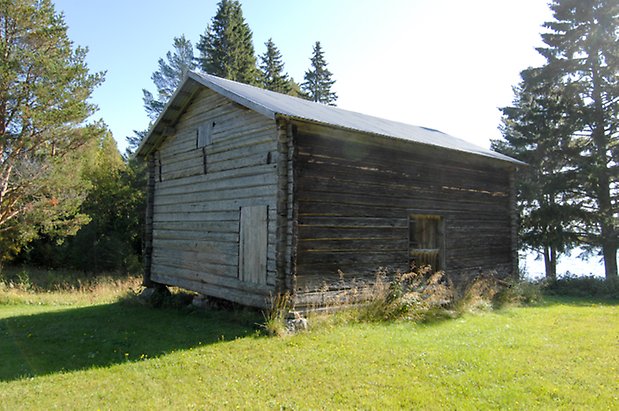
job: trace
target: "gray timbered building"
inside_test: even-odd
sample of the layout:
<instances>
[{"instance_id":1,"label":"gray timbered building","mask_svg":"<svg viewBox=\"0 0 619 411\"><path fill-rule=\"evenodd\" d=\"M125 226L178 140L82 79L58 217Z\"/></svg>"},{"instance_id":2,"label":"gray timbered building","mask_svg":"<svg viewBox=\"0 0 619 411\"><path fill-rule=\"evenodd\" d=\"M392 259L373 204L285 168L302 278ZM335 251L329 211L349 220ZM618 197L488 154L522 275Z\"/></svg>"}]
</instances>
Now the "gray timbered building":
<instances>
[{"instance_id":1,"label":"gray timbered building","mask_svg":"<svg viewBox=\"0 0 619 411\"><path fill-rule=\"evenodd\" d=\"M270 296L290 291L298 307L321 301L325 293L333 293L350 286L350 281L373 281L378 268L405 271L412 265L430 264L460 283L481 271L492 270L506 276L517 271L514 171L523 163L432 129L395 122L295 98L212 76L193 72L188 74L136 152L147 160L149 180L145 244L145 283L172 285L248 305L265 306Z\"/></svg>"}]
</instances>

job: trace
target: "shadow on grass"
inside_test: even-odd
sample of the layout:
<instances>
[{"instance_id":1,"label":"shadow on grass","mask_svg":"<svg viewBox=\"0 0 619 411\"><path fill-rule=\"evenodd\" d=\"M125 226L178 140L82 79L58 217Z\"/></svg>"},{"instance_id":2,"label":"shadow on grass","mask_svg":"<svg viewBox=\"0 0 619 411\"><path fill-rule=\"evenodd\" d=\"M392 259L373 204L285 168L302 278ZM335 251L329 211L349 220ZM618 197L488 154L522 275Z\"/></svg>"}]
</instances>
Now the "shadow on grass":
<instances>
[{"instance_id":1,"label":"shadow on grass","mask_svg":"<svg viewBox=\"0 0 619 411\"><path fill-rule=\"evenodd\" d=\"M119 302L111 304L76 308L47 313L6 318L0 321L0 382L61 372L101 367L160 356L175 351L242 337L254 334L260 314L249 311L213 311L189 313L174 309L157 309Z\"/></svg>"}]
</instances>

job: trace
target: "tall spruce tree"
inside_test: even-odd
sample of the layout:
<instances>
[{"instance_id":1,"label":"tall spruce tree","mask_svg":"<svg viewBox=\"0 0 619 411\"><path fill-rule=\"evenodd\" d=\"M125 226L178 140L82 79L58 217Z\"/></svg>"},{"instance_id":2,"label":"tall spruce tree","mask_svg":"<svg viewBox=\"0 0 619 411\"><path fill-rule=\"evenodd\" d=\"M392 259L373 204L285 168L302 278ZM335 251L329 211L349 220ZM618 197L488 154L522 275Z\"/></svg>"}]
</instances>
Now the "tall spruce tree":
<instances>
[{"instance_id":1,"label":"tall spruce tree","mask_svg":"<svg viewBox=\"0 0 619 411\"><path fill-rule=\"evenodd\" d=\"M88 124L87 120L97 108L88 102L93 91L103 80L103 74L90 74L85 61L86 49L74 47L67 34L67 28L62 15L56 12L50 0L15 0L0 2L0 54L2 58L0 65L0 260L40 234L64 236L73 233L88 219L78 211L88 189L87 182L80 176L84 164L83 155L106 129L102 124L94 123Z\"/></svg>"},{"instance_id":2,"label":"tall spruce tree","mask_svg":"<svg viewBox=\"0 0 619 411\"><path fill-rule=\"evenodd\" d=\"M492 141L492 149L522 160L530 165L519 172L517 180L518 202L521 216L520 237L524 247L541 253L544 258L546 279L554 282L557 277L557 264L559 256L578 241L578 234L574 231L573 222L581 213L578 203L573 196L578 192L577 179L569 159L578 151L571 140L575 128L566 118L565 113L573 107L573 103L560 87L540 83L538 70L531 69L521 72L522 82L514 89L516 96L512 106L502 108L503 116L501 129L504 139Z\"/></svg>"},{"instance_id":3,"label":"tall spruce tree","mask_svg":"<svg viewBox=\"0 0 619 411\"><path fill-rule=\"evenodd\" d=\"M201 70L214 75L252 85L259 85L259 73L257 68L251 31L243 16L241 5L238 0L221 0L218 4L218 8L216 14L212 19L205 32L200 38L197 48L200 53L199 62Z\"/></svg>"},{"instance_id":4,"label":"tall spruce tree","mask_svg":"<svg viewBox=\"0 0 619 411\"><path fill-rule=\"evenodd\" d=\"M152 74L151 78L156 88L156 98L150 91L143 89L143 97L144 107L148 115L151 120L156 120L179 85L182 79L187 72L195 69L197 65L195 61L192 43L182 35L179 37L175 37L173 41L173 50L166 53L166 59L160 58L158 62L159 69Z\"/></svg>"},{"instance_id":5,"label":"tall spruce tree","mask_svg":"<svg viewBox=\"0 0 619 411\"><path fill-rule=\"evenodd\" d=\"M540 158L547 159L553 156L563 156L567 161L558 171L570 170L575 180L561 185L557 191L571 193L568 199L560 199L563 203L579 208L579 213L570 217L573 231L578 234L579 245L600 250L604 261L606 280L617 281L617 251L619 231L619 164L619 67L619 3L615 0L553 0L550 5L555 20L543 24L548 31L541 35L546 46L537 49L546 59L545 65L535 69L538 86L536 93L540 106L547 109L554 93L560 96L565 104L561 109L562 121L569 125L569 150L556 153L556 147L546 147ZM540 168L540 164L533 161L531 166Z\"/></svg>"},{"instance_id":6,"label":"tall spruce tree","mask_svg":"<svg viewBox=\"0 0 619 411\"><path fill-rule=\"evenodd\" d=\"M287 73L284 72L284 65L280 51L273 42L271 38L265 43L266 49L264 54L260 56L261 85L265 89L285 94L291 93L292 87L291 81Z\"/></svg>"},{"instance_id":7,"label":"tall spruce tree","mask_svg":"<svg viewBox=\"0 0 619 411\"><path fill-rule=\"evenodd\" d=\"M578 169L583 196L580 202L586 216L577 221L583 233L582 241L591 246L602 250L606 279L614 281L619 279L617 271L617 252L619 233L619 168L617 161L619 153L619 3L615 0L554 0L551 5L555 21L544 23L549 32L541 34L546 47L537 49L546 59L546 64L539 70L547 83L561 83L565 93L575 95L573 109L565 113L575 127L574 138L582 149L574 159L574 167Z\"/></svg>"},{"instance_id":8,"label":"tall spruce tree","mask_svg":"<svg viewBox=\"0 0 619 411\"><path fill-rule=\"evenodd\" d=\"M301 85L301 90L306 94L306 98L313 101L334 106L337 99L337 94L331 90L335 82L332 78L332 73L327 69L327 65L321 45L318 40L313 47L313 51L311 59L311 65L309 70L305 72L304 81Z\"/></svg>"}]
</instances>

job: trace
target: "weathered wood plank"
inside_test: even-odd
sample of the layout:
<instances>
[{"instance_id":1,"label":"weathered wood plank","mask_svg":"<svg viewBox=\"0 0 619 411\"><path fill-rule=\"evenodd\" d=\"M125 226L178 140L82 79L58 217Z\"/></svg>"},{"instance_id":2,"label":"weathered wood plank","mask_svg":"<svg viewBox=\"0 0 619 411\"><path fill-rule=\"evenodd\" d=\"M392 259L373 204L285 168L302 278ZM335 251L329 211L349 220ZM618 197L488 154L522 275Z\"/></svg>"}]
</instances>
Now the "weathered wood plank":
<instances>
[{"instance_id":1,"label":"weathered wood plank","mask_svg":"<svg viewBox=\"0 0 619 411\"><path fill-rule=\"evenodd\" d=\"M174 240L163 238L159 238L155 249L166 249L184 251L190 251L201 252L207 254L220 254L223 256L227 256L232 259L236 258L238 251L238 242L226 242L214 240Z\"/></svg>"},{"instance_id":2,"label":"weathered wood plank","mask_svg":"<svg viewBox=\"0 0 619 411\"><path fill-rule=\"evenodd\" d=\"M185 220L179 221L156 221L154 224L154 230L191 231L201 231L223 233L238 233L238 220L232 220L217 219L209 220L207 219L202 221L189 221Z\"/></svg>"},{"instance_id":3,"label":"weathered wood plank","mask_svg":"<svg viewBox=\"0 0 619 411\"><path fill-rule=\"evenodd\" d=\"M211 201L211 202L229 200L238 200L246 198L252 198L257 197L262 198L275 195L277 186L275 185L263 185L257 184L257 185L238 188L232 188L226 189L224 188L206 191L189 192L182 194L164 195L156 194L156 202L157 206L172 205L178 205L200 203Z\"/></svg>"},{"instance_id":4,"label":"weathered wood plank","mask_svg":"<svg viewBox=\"0 0 619 411\"><path fill-rule=\"evenodd\" d=\"M214 286L210 283L198 280L192 280L173 275L157 274L154 276L158 282L166 284L172 285L202 293L211 296L224 299L246 305L261 308L267 308L270 304L271 293L255 293L251 290L245 290L234 287L227 287L220 285Z\"/></svg>"},{"instance_id":5,"label":"weathered wood plank","mask_svg":"<svg viewBox=\"0 0 619 411\"><path fill-rule=\"evenodd\" d=\"M310 241L331 240L366 240L385 241L403 239L408 238L408 227L402 227L398 228L392 227L380 227L368 226L364 227L354 226L331 226L299 225L300 240L306 242Z\"/></svg>"},{"instance_id":6,"label":"weathered wood plank","mask_svg":"<svg viewBox=\"0 0 619 411\"><path fill-rule=\"evenodd\" d=\"M244 282L249 282L259 284L266 284L267 256L267 206L251 206L241 208L240 214L239 269L239 279Z\"/></svg>"},{"instance_id":7,"label":"weathered wood plank","mask_svg":"<svg viewBox=\"0 0 619 411\"><path fill-rule=\"evenodd\" d=\"M513 169L512 165L490 158L469 153L449 150L431 145L419 144L412 144L408 141L334 128L318 124L299 121L295 123L299 130L300 142L307 142L306 146L319 148L321 139L324 146L331 147L331 151L346 153L346 158L366 161L377 156L384 158L380 153L390 154L390 158L402 159L416 154L424 158L439 160L451 166L459 166L466 170L485 170L492 171L498 169L506 170Z\"/></svg>"},{"instance_id":8,"label":"weathered wood plank","mask_svg":"<svg viewBox=\"0 0 619 411\"><path fill-rule=\"evenodd\" d=\"M228 254L215 253L211 253L193 250L172 248L168 247L159 247L153 251L153 257L175 261L179 264L181 264L187 261L195 261L196 263L200 263L221 266L228 266L232 267L236 277L238 270L237 266L238 260L238 256L236 253L232 255Z\"/></svg>"},{"instance_id":9,"label":"weathered wood plank","mask_svg":"<svg viewBox=\"0 0 619 411\"><path fill-rule=\"evenodd\" d=\"M154 269L154 275L161 276L173 276L189 280L207 283L214 287L219 286L236 289L256 294L259 294L267 296L272 292L272 287L265 284L247 283L240 281L237 277L218 276L205 272L165 266L160 264Z\"/></svg>"},{"instance_id":10,"label":"weathered wood plank","mask_svg":"<svg viewBox=\"0 0 619 411\"><path fill-rule=\"evenodd\" d=\"M192 271L208 273L214 275L235 278L237 277L237 269L236 265L226 265L213 263L207 260L206 261L192 260L180 260L176 257L157 257L157 264L167 267L192 270Z\"/></svg>"},{"instance_id":11,"label":"weathered wood plank","mask_svg":"<svg viewBox=\"0 0 619 411\"><path fill-rule=\"evenodd\" d=\"M220 210L201 212L187 212L182 214L182 215L174 211L166 212L161 212L157 214L157 223L178 222L186 222L191 223L195 222L216 221L239 221L234 219L238 217L238 209L231 209L227 210Z\"/></svg>"},{"instance_id":12,"label":"weathered wood plank","mask_svg":"<svg viewBox=\"0 0 619 411\"><path fill-rule=\"evenodd\" d=\"M204 231L198 230L194 231L186 230L181 231L173 230L158 229L156 228L153 233L153 238L157 240L184 240L207 241L239 242L239 236L237 232L229 233L225 233L213 231Z\"/></svg>"},{"instance_id":13,"label":"weathered wood plank","mask_svg":"<svg viewBox=\"0 0 619 411\"><path fill-rule=\"evenodd\" d=\"M162 190L165 192L168 188L188 186L194 186L201 183L208 184L215 181L224 180L224 182L230 180L243 177L267 174L274 175L274 165L261 165L254 167L228 170L189 177L180 180L172 181L165 181L157 184L157 191Z\"/></svg>"},{"instance_id":14,"label":"weathered wood plank","mask_svg":"<svg viewBox=\"0 0 619 411\"><path fill-rule=\"evenodd\" d=\"M215 211L227 211L235 209L237 210L241 207L245 207L255 205L262 205L266 204L270 206L276 205L269 202L275 201L272 195L266 195L259 197L249 196L245 198L224 200L218 200L201 203L181 204L174 204L160 205L155 202L155 213L199 213Z\"/></svg>"},{"instance_id":15,"label":"weathered wood plank","mask_svg":"<svg viewBox=\"0 0 619 411\"><path fill-rule=\"evenodd\" d=\"M485 212L491 212L499 214L504 214L509 212L509 205L507 201L471 201L450 199L443 194L429 191L423 192L419 192L419 197L407 195L388 197L376 195L372 192L364 193L360 191L352 193L303 191L299 196L300 206L300 211L305 212L305 205L308 203L321 203L319 204L313 204L318 207L318 213L328 213L332 205L337 204L341 204L363 206L367 208L376 207L399 208L402 216L402 210L411 209L430 208L439 211L444 209L453 210L453 209L466 210L472 212L483 208Z\"/></svg>"},{"instance_id":16,"label":"weathered wood plank","mask_svg":"<svg viewBox=\"0 0 619 411\"><path fill-rule=\"evenodd\" d=\"M271 172L267 173L262 173L237 176L230 176L224 179L217 178L217 176L212 174L196 180L192 183L177 185L160 185L157 195L160 197L171 195L172 196L190 193L206 192L231 188L235 189L240 188L248 188L260 186L274 185L277 184L277 177Z\"/></svg>"}]
</instances>

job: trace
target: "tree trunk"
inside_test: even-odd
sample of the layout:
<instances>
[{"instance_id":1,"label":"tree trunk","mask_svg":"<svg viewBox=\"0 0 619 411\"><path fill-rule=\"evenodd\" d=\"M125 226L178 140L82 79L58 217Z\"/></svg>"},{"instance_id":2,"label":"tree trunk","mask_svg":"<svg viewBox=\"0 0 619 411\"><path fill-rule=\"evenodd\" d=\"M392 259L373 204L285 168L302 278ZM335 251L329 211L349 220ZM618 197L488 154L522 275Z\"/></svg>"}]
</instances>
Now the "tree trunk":
<instances>
[{"instance_id":1,"label":"tree trunk","mask_svg":"<svg viewBox=\"0 0 619 411\"><path fill-rule=\"evenodd\" d=\"M553 246L546 245L544 248L544 252L545 272L546 280L550 282L555 282L557 279L556 271L557 272L556 266L557 264L557 255L556 250Z\"/></svg>"},{"instance_id":2,"label":"tree trunk","mask_svg":"<svg viewBox=\"0 0 619 411\"><path fill-rule=\"evenodd\" d=\"M600 238L605 266L605 276L608 281L613 281L618 278L617 265L617 246L616 231L614 223L615 219L611 189L611 179L612 171L609 167L613 158L609 158L610 148L610 139L606 132L607 123L605 118L604 97L602 90L602 81L600 73L600 52L595 48L590 55L592 82L593 118L592 139L594 143L594 158L596 182L596 191L599 207L597 219L601 222Z\"/></svg>"},{"instance_id":3,"label":"tree trunk","mask_svg":"<svg viewBox=\"0 0 619 411\"><path fill-rule=\"evenodd\" d=\"M607 282L615 282L619 281L617 262L617 242L609 242L603 245L603 254L605 270L605 278Z\"/></svg>"}]
</instances>

